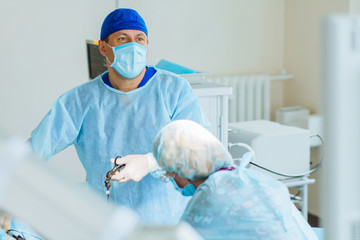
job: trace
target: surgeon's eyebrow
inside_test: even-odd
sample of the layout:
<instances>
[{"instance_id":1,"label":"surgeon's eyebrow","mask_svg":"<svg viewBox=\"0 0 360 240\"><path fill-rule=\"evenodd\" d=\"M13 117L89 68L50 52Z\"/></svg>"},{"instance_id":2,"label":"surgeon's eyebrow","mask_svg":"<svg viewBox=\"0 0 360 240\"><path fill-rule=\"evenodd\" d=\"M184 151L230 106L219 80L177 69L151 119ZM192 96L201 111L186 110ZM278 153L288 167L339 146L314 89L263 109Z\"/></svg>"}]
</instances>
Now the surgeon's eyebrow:
<instances>
[{"instance_id":1,"label":"surgeon's eyebrow","mask_svg":"<svg viewBox=\"0 0 360 240\"><path fill-rule=\"evenodd\" d=\"M139 33L135 36L141 36L145 37L146 35L146 34L142 32L140 33Z\"/></svg>"},{"instance_id":2,"label":"surgeon's eyebrow","mask_svg":"<svg viewBox=\"0 0 360 240\"><path fill-rule=\"evenodd\" d=\"M117 36L123 35L128 36L128 34L121 32L116 34L118 35Z\"/></svg>"}]
</instances>

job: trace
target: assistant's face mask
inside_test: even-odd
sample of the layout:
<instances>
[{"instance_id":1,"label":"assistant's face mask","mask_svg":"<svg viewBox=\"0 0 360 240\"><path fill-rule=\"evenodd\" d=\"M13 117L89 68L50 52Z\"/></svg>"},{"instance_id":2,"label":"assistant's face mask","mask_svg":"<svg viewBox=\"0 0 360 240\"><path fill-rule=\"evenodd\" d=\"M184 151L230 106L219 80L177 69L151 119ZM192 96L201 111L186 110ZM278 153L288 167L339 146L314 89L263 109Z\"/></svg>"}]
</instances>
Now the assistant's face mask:
<instances>
[{"instance_id":1,"label":"assistant's face mask","mask_svg":"<svg viewBox=\"0 0 360 240\"><path fill-rule=\"evenodd\" d=\"M114 60L112 64L106 56L106 59L111 65L118 73L126 78L133 78L137 77L146 66L146 60L147 48L135 42L130 42L125 44L114 47L112 47L106 43L110 47L112 48L114 55Z\"/></svg>"},{"instance_id":2,"label":"assistant's face mask","mask_svg":"<svg viewBox=\"0 0 360 240\"><path fill-rule=\"evenodd\" d=\"M180 188L174 179L170 179L170 180L174 186L174 188L178 191L184 196L193 196L196 190L195 186L193 184L189 184L184 187L185 188Z\"/></svg>"}]
</instances>

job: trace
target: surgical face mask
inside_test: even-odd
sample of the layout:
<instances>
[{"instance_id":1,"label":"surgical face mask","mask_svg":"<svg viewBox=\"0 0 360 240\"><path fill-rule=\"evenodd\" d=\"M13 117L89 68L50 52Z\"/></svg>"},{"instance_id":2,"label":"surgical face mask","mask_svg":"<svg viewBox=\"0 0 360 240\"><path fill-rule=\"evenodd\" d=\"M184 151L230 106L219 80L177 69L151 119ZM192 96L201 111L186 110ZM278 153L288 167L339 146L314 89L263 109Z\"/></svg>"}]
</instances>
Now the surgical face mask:
<instances>
[{"instance_id":1,"label":"surgical face mask","mask_svg":"<svg viewBox=\"0 0 360 240\"><path fill-rule=\"evenodd\" d=\"M108 46L112 48L114 55L114 60L112 64L106 56L106 59L111 65L118 73L126 78L133 78L137 77L146 66L146 60L147 48L135 42L130 42L125 44L114 47L109 46L106 42Z\"/></svg>"},{"instance_id":2,"label":"surgical face mask","mask_svg":"<svg viewBox=\"0 0 360 240\"><path fill-rule=\"evenodd\" d=\"M185 188L180 188L174 179L170 179L170 180L174 186L174 188L178 191L184 196L193 196L196 190L195 186L193 184L189 184L184 187Z\"/></svg>"}]
</instances>

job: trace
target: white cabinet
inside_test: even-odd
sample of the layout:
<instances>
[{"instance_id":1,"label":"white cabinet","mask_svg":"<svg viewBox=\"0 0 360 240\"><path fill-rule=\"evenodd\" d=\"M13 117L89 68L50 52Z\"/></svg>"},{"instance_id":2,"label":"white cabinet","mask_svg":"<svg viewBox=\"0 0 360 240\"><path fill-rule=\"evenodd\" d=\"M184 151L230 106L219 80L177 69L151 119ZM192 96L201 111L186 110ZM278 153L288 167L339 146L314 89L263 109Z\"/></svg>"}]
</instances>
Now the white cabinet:
<instances>
[{"instance_id":1,"label":"white cabinet","mask_svg":"<svg viewBox=\"0 0 360 240\"><path fill-rule=\"evenodd\" d=\"M192 83L191 86L193 90L198 97L201 106L204 113L209 120L212 126L212 131L215 136L227 147L228 143L228 97L232 92L232 88L217 84L211 83L206 83L202 82L200 83Z\"/></svg>"}]
</instances>

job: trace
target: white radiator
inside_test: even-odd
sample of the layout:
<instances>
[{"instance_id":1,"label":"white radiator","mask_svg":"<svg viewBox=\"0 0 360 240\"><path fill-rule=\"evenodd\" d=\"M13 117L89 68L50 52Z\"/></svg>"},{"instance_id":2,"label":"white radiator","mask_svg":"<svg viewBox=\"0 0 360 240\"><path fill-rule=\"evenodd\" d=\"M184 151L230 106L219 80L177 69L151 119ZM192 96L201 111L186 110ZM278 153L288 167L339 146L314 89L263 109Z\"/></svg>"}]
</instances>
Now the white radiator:
<instances>
[{"instance_id":1,"label":"white radiator","mask_svg":"<svg viewBox=\"0 0 360 240\"><path fill-rule=\"evenodd\" d=\"M257 120L261 119L270 120L270 113L271 109L270 101L271 103L270 89L271 85L270 84L271 79L269 75L245 75L243 76L219 77L210 78L206 78L205 82L206 81L223 85L233 88L233 94L229 96L229 122L237 122L244 121Z\"/></svg>"}]
</instances>

